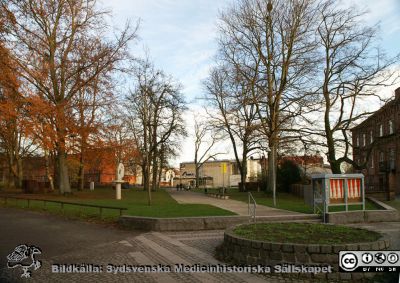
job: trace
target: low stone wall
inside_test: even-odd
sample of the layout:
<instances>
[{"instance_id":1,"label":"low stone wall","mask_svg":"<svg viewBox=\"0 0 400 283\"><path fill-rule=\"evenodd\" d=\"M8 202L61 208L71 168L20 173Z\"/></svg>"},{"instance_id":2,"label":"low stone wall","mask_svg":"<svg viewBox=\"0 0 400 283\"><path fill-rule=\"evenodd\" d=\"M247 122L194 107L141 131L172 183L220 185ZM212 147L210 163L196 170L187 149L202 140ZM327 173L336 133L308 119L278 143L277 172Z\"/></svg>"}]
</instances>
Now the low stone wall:
<instances>
[{"instance_id":1,"label":"low stone wall","mask_svg":"<svg viewBox=\"0 0 400 283\"><path fill-rule=\"evenodd\" d=\"M326 279L335 279L358 280L375 274L369 273L339 273L338 270L338 255L340 250L384 250L389 248L390 244L390 240L383 237L378 241L367 243L360 243L336 245L308 244L296 244L269 242L265 242L241 238L233 233L234 228L230 228L225 232L223 245L217 251L217 257L221 260L238 265L260 265L273 267L277 265L287 264L316 266L314 265L325 266L332 266L333 273L321 273L317 274L303 273L294 273L290 276L299 277L308 277Z\"/></svg>"},{"instance_id":2,"label":"low stone wall","mask_svg":"<svg viewBox=\"0 0 400 283\"><path fill-rule=\"evenodd\" d=\"M340 212L326 213L326 223L339 224L361 223L366 222L393 222L400 221L400 217L398 211L386 210L369 210L365 211L356 211Z\"/></svg>"},{"instance_id":3,"label":"low stone wall","mask_svg":"<svg viewBox=\"0 0 400 283\"><path fill-rule=\"evenodd\" d=\"M123 227L127 229L150 231L185 231L208 230L222 230L238 224L249 223L250 217L248 216L219 216L197 217L164 218L141 217L135 216L124 216L119 217L119 224ZM257 221L272 222L301 220L302 221L315 221L318 217L314 215L286 215L284 216L257 217Z\"/></svg>"},{"instance_id":4,"label":"low stone wall","mask_svg":"<svg viewBox=\"0 0 400 283\"><path fill-rule=\"evenodd\" d=\"M397 210L382 202L374 198L370 197L369 199L377 205L383 209L381 210L374 210L356 211L338 212L326 213L326 223L339 224L362 223L365 222L395 222L400 221L400 214Z\"/></svg>"},{"instance_id":5,"label":"low stone wall","mask_svg":"<svg viewBox=\"0 0 400 283\"><path fill-rule=\"evenodd\" d=\"M124 227L130 229L150 231L187 231L202 230L225 229L236 224L245 223L249 221L249 217L245 216L230 216L208 217L193 217L171 218L155 218L147 217L125 216L121 216L119 220L119 224Z\"/></svg>"}]
</instances>

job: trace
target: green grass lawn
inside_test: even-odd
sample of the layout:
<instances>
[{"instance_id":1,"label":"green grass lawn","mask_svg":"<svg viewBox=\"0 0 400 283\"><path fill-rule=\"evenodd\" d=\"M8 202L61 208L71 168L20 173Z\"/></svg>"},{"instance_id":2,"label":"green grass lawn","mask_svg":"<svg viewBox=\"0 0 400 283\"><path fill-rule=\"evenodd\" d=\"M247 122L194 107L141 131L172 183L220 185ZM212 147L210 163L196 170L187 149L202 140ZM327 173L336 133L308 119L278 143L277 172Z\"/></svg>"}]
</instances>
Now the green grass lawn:
<instances>
[{"instance_id":1,"label":"green grass lawn","mask_svg":"<svg viewBox=\"0 0 400 283\"><path fill-rule=\"evenodd\" d=\"M396 199L396 200L389 201L385 201L385 203L394 208L398 210L399 212L400 210L400 199Z\"/></svg>"},{"instance_id":2,"label":"green grass lawn","mask_svg":"<svg viewBox=\"0 0 400 283\"><path fill-rule=\"evenodd\" d=\"M100 188L93 191L74 191L72 195L66 196L61 196L56 193L46 194L20 195L22 197L27 197L51 200L58 200L71 202L129 208L123 213L127 215L153 217L184 217L207 216L217 216L234 215L234 213L226 210L209 205L195 204L178 204L167 192L162 189L156 192L152 192L152 205L148 207L147 196L147 192L140 190L122 190L122 201L115 200L115 191L110 188ZM47 203L45 210L52 213L61 214L72 217L85 218L97 218L99 213L99 208L90 208L71 205L64 205L64 211L61 210L60 204L52 203ZM118 210L103 209L103 219L108 220L115 220L120 215ZM14 200L8 199L8 205L13 206L27 208L27 201L23 200ZM43 201L31 201L30 208L36 210L43 210ZM0 200L4 206L4 200Z\"/></svg>"},{"instance_id":3,"label":"green grass lawn","mask_svg":"<svg viewBox=\"0 0 400 283\"><path fill-rule=\"evenodd\" d=\"M250 224L237 227L234 231L235 234L241 237L249 239L272 242L287 243L310 244L339 244L365 242L372 242L377 240L382 236L378 233L362 229L340 226L323 224L301 223L261 223L257 224Z\"/></svg>"},{"instance_id":4,"label":"green grass lawn","mask_svg":"<svg viewBox=\"0 0 400 283\"><path fill-rule=\"evenodd\" d=\"M311 214L313 212L313 208L304 203L303 198L289 193L281 192L277 192L276 200L277 204L276 208L292 211ZM258 205L263 205L273 207L273 199L271 193L259 192L251 192ZM226 194L232 199L248 203L248 192L239 192L237 188L230 188L232 189L227 189ZM345 206L333 206L328 208L331 213L332 212L345 211ZM381 209L368 200L366 202L366 209L369 210ZM350 210L362 210L362 205L351 205L347 208ZM210 193L219 193L219 189L208 189L207 192ZM204 189L199 189L195 191L204 193Z\"/></svg>"}]
</instances>

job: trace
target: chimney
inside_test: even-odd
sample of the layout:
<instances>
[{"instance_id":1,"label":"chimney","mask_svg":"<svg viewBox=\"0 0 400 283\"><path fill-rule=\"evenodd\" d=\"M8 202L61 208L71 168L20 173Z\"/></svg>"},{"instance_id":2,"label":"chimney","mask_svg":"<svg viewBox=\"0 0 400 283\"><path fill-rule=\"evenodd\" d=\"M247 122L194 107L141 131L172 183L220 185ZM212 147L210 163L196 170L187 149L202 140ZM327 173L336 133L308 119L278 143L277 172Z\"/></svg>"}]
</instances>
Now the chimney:
<instances>
[{"instance_id":1,"label":"chimney","mask_svg":"<svg viewBox=\"0 0 400 283\"><path fill-rule=\"evenodd\" d=\"M400 87L396 89L395 92L395 98L396 100L400 100Z\"/></svg>"}]
</instances>

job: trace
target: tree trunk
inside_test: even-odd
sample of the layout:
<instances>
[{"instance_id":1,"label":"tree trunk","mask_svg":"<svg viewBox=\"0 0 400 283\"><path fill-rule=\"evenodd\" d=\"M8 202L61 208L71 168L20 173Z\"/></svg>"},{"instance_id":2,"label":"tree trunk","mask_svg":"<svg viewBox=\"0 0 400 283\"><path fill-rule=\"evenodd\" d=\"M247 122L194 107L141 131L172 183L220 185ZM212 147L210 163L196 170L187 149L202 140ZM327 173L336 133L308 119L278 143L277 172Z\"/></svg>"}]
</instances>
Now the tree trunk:
<instances>
[{"instance_id":1,"label":"tree trunk","mask_svg":"<svg viewBox=\"0 0 400 283\"><path fill-rule=\"evenodd\" d=\"M153 156L152 167L152 191L156 191L157 187L157 183L158 169L158 160L156 152Z\"/></svg>"},{"instance_id":2,"label":"tree trunk","mask_svg":"<svg viewBox=\"0 0 400 283\"><path fill-rule=\"evenodd\" d=\"M83 191L84 189L84 165L83 152L81 148L80 161L79 168L78 179L79 177L78 189L79 191Z\"/></svg>"},{"instance_id":3,"label":"tree trunk","mask_svg":"<svg viewBox=\"0 0 400 283\"><path fill-rule=\"evenodd\" d=\"M79 180L78 189L79 191L83 191L84 189L84 183L85 185L84 178L84 166L82 162L81 162L79 166L79 178L78 176Z\"/></svg>"},{"instance_id":4,"label":"tree trunk","mask_svg":"<svg viewBox=\"0 0 400 283\"><path fill-rule=\"evenodd\" d=\"M19 157L17 157L17 169L18 175L16 180L17 182L16 186L19 190L20 189L22 188L23 172L23 168L22 159Z\"/></svg>"},{"instance_id":5,"label":"tree trunk","mask_svg":"<svg viewBox=\"0 0 400 283\"><path fill-rule=\"evenodd\" d=\"M148 193L148 205L151 206L152 202L151 193L150 182L150 167L147 157L144 158L146 159L143 163L143 170L142 174L144 191L147 191Z\"/></svg>"},{"instance_id":6,"label":"tree trunk","mask_svg":"<svg viewBox=\"0 0 400 283\"><path fill-rule=\"evenodd\" d=\"M199 187L199 179L200 165L199 167L196 161L195 166L195 188L198 189Z\"/></svg>"},{"instance_id":7,"label":"tree trunk","mask_svg":"<svg viewBox=\"0 0 400 283\"><path fill-rule=\"evenodd\" d=\"M268 152L268 190L272 192L273 194L273 203L275 207L276 205L276 170L277 166L276 162L277 156L276 145L272 143L270 146L270 152Z\"/></svg>"},{"instance_id":8,"label":"tree trunk","mask_svg":"<svg viewBox=\"0 0 400 283\"><path fill-rule=\"evenodd\" d=\"M247 168L247 158L244 153L243 155L242 164L242 170L240 170L241 180L242 185L242 189L245 193L247 190L246 186Z\"/></svg>"},{"instance_id":9,"label":"tree trunk","mask_svg":"<svg viewBox=\"0 0 400 283\"><path fill-rule=\"evenodd\" d=\"M54 183L52 175L50 173L50 164L48 152L45 149L45 160L46 174L50 184L50 189L53 193L54 189Z\"/></svg>"},{"instance_id":10,"label":"tree trunk","mask_svg":"<svg viewBox=\"0 0 400 283\"><path fill-rule=\"evenodd\" d=\"M12 188L21 189L22 187L23 172L22 171L22 160L16 156L12 153L8 153L8 169L9 167L8 181L7 188Z\"/></svg>"},{"instance_id":11,"label":"tree trunk","mask_svg":"<svg viewBox=\"0 0 400 283\"><path fill-rule=\"evenodd\" d=\"M61 194L67 194L71 193L71 189L69 179L69 174L67 165L67 161L65 149L59 146L57 149L57 158L58 180L58 188Z\"/></svg>"},{"instance_id":12,"label":"tree trunk","mask_svg":"<svg viewBox=\"0 0 400 283\"><path fill-rule=\"evenodd\" d=\"M7 188L10 189L14 189L15 187L15 180L14 175L15 165L13 160L9 157L8 160L8 168L9 170L7 182Z\"/></svg>"}]
</instances>

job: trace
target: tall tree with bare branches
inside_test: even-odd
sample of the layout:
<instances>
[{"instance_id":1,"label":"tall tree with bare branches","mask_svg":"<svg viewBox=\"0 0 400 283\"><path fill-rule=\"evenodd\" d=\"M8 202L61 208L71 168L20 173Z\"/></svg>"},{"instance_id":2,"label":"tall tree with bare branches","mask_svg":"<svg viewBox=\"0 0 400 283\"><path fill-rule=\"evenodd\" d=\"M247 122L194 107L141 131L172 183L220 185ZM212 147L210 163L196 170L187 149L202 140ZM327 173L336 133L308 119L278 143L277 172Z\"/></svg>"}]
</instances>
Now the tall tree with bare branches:
<instances>
[{"instance_id":1,"label":"tall tree with bare branches","mask_svg":"<svg viewBox=\"0 0 400 283\"><path fill-rule=\"evenodd\" d=\"M215 159L218 155L223 154L220 152L212 152L212 151L216 144L221 138L216 132L211 125L209 125L207 120L203 121L199 121L198 118L194 117L195 124L194 125L194 154L195 176L195 187L199 189L200 179L200 170L204 163L211 159Z\"/></svg>"},{"instance_id":2,"label":"tall tree with bare branches","mask_svg":"<svg viewBox=\"0 0 400 283\"><path fill-rule=\"evenodd\" d=\"M260 123L257 108L254 102L254 84L249 83L247 80L242 80L240 74L223 67L213 70L208 81L205 84L207 90L206 99L212 107L212 111L210 111L210 121L215 130L223 133L228 137L231 142L236 162L241 178L241 190L246 191L247 166L247 162L250 155L257 150L262 150L264 137L260 133Z\"/></svg>"},{"instance_id":3,"label":"tall tree with bare branches","mask_svg":"<svg viewBox=\"0 0 400 283\"><path fill-rule=\"evenodd\" d=\"M181 93L181 86L175 82L161 71L154 68L153 64L147 59L141 62L133 70L135 87L127 97L127 112L129 116L129 126L133 135L135 136L136 144L142 158L141 163L144 189L148 191L148 205L152 204L151 191L157 188L160 166L164 150L176 143L179 138L186 135L182 114L186 109L186 105Z\"/></svg>"},{"instance_id":4,"label":"tall tree with bare branches","mask_svg":"<svg viewBox=\"0 0 400 283\"><path fill-rule=\"evenodd\" d=\"M323 117L323 124L317 122L313 124L324 130L313 127L311 131L314 135L319 135L324 141L321 145L327 149L327 158L333 173L342 173L341 164L346 163L350 164L355 168L361 169L367 162L368 158L361 164L356 164L349 155L352 147L350 129L377 110L370 107L361 107L369 103L379 103L383 99L376 94L377 88L393 85L399 78L398 71L394 67L399 61L399 56L388 58L378 46L377 38L378 34L378 27L366 24L362 19L365 13L354 7L341 8L335 0L324 1L318 10L319 25L317 29L317 41L322 60L319 66L320 73L315 79L319 84L319 99L321 103L319 109Z\"/></svg>"},{"instance_id":5,"label":"tall tree with bare branches","mask_svg":"<svg viewBox=\"0 0 400 283\"><path fill-rule=\"evenodd\" d=\"M108 29L105 19L107 12L98 8L97 0L62 0L58 1L42 0L37 1L29 0L10 0L1 2L13 16L15 24L10 30L8 40L13 59L21 71L20 74L23 79L27 89L35 90L42 98L50 102L57 109L54 126L56 132L57 186L61 193L67 193L71 191L67 164L66 160L69 131L68 123L72 99L89 84L96 80L100 74L113 71L118 63L127 58L127 44L136 37L136 28L132 30L128 25L114 40L105 36Z\"/></svg>"},{"instance_id":6,"label":"tall tree with bare branches","mask_svg":"<svg viewBox=\"0 0 400 283\"><path fill-rule=\"evenodd\" d=\"M282 125L291 115L297 113L292 109L300 106L299 101L306 97L308 92L303 90L307 87L313 70L314 52L315 47L314 38L315 12L316 0L277 0L273 1L249 0L242 0L221 14L219 31L220 35L219 45L220 47L219 58L233 70L238 73L250 84L254 84L254 104L257 108L261 128L267 140L270 151L269 156L269 187L273 192L275 205L276 177L276 163L277 149L282 131Z\"/></svg>"}]
</instances>

